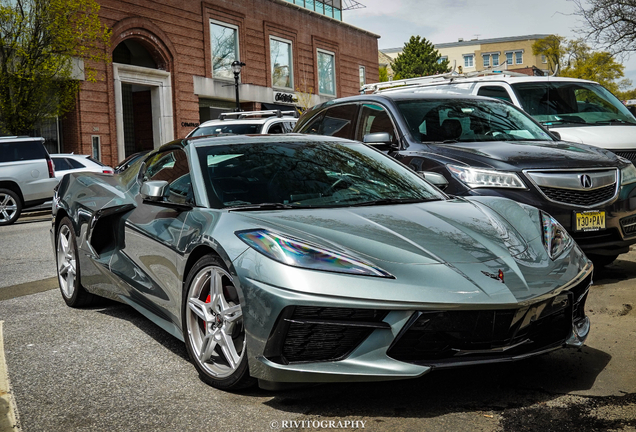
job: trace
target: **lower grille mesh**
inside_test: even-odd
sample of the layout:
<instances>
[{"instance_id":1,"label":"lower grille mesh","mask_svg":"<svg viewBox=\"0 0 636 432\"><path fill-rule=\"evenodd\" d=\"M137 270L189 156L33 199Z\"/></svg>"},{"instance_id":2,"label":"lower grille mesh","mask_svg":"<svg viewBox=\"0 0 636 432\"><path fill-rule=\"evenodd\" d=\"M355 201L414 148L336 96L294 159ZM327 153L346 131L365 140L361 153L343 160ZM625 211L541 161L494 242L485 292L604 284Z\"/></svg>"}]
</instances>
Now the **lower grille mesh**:
<instances>
[{"instance_id":1,"label":"lower grille mesh","mask_svg":"<svg viewBox=\"0 0 636 432\"><path fill-rule=\"evenodd\" d=\"M592 206L609 200L614 197L616 190L616 184L612 184L595 190L574 190L541 186L540 189L548 198L554 201L567 204L587 206Z\"/></svg>"}]
</instances>

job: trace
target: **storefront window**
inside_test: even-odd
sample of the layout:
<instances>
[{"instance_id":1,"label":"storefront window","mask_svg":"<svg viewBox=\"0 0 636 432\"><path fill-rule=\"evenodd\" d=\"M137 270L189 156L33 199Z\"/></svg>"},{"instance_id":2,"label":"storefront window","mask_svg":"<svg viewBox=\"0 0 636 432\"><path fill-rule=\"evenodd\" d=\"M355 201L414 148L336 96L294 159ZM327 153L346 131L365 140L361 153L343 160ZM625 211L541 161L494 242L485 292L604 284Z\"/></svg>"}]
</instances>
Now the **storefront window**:
<instances>
[{"instance_id":1,"label":"storefront window","mask_svg":"<svg viewBox=\"0 0 636 432\"><path fill-rule=\"evenodd\" d=\"M238 42L238 28L227 24L211 21L210 25L211 29L211 38L212 60L213 77L217 78L234 79L231 67L232 62L239 59Z\"/></svg>"},{"instance_id":2,"label":"storefront window","mask_svg":"<svg viewBox=\"0 0 636 432\"><path fill-rule=\"evenodd\" d=\"M293 89L293 75L292 46L291 42L283 39L273 38L270 38L270 55L271 63L272 83L273 87L280 87Z\"/></svg>"},{"instance_id":3,"label":"storefront window","mask_svg":"<svg viewBox=\"0 0 636 432\"><path fill-rule=\"evenodd\" d=\"M335 84L335 55L329 51L318 50L317 56L318 60L318 69L319 93L327 95L336 95Z\"/></svg>"}]
</instances>

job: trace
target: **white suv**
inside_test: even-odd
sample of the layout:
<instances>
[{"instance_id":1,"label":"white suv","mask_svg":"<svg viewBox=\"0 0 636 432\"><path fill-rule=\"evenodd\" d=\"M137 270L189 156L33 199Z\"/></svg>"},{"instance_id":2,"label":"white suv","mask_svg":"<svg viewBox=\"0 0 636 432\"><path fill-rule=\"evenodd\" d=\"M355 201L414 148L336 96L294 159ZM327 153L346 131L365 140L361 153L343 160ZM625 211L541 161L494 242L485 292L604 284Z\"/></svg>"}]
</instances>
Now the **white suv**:
<instances>
[{"instance_id":1,"label":"white suv","mask_svg":"<svg viewBox=\"0 0 636 432\"><path fill-rule=\"evenodd\" d=\"M206 121L188 134L186 138L189 138L208 135L231 134L279 134L292 132L297 119L297 111L291 111L267 110L269 111L250 111L222 113L217 120Z\"/></svg>"},{"instance_id":2,"label":"white suv","mask_svg":"<svg viewBox=\"0 0 636 432\"><path fill-rule=\"evenodd\" d=\"M497 98L509 102L522 109L536 120L553 132L557 132L562 140L587 144L607 149L631 161L636 163L636 119L625 105L606 89L596 82L580 79L546 76L524 76L504 71L500 73L471 77L453 74L417 79L404 80L407 85L378 91L382 93L402 91L480 95ZM365 89L375 89L387 87L387 83L365 85ZM396 86L403 81L395 81Z\"/></svg>"},{"instance_id":3,"label":"white suv","mask_svg":"<svg viewBox=\"0 0 636 432\"><path fill-rule=\"evenodd\" d=\"M12 137L0 137L0 225L9 225L16 221L24 208L41 204L51 199L53 195L53 190L59 180L55 178L54 165L43 144L45 138L19 137Z\"/></svg>"}]
</instances>

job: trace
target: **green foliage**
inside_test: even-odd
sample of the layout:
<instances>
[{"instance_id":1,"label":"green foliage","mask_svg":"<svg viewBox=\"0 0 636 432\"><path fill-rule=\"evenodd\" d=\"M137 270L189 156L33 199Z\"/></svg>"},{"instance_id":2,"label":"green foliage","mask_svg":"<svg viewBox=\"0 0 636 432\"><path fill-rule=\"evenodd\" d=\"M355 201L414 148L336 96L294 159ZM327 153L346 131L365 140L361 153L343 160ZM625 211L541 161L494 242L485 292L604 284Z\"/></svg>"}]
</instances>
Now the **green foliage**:
<instances>
[{"instance_id":1,"label":"green foliage","mask_svg":"<svg viewBox=\"0 0 636 432\"><path fill-rule=\"evenodd\" d=\"M611 53L604 51L594 51L581 39L567 41L564 37L553 35L546 38L539 40L533 44L533 54L547 56L550 69L553 73L558 64L558 76L591 80L599 83L615 94L632 85L630 80L624 79L624 66L616 61Z\"/></svg>"},{"instance_id":2,"label":"green foliage","mask_svg":"<svg viewBox=\"0 0 636 432\"><path fill-rule=\"evenodd\" d=\"M388 71L386 66L381 66L383 67L379 67L379 82L385 82L389 80L388 75Z\"/></svg>"},{"instance_id":3,"label":"green foliage","mask_svg":"<svg viewBox=\"0 0 636 432\"><path fill-rule=\"evenodd\" d=\"M72 109L80 86L77 76L82 71L87 81L95 81L98 75L93 63L109 60L110 31L98 19L99 5L93 0L0 0L0 132L19 135L28 134L39 121L60 115ZM79 71L77 66L83 63L83 70Z\"/></svg>"},{"instance_id":4,"label":"green foliage","mask_svg":"<svg viewBox=\"0 0 636 432\"><path fill-rule=\"evenodd\" d=\"M419 36L412 36L407 44L406 42L402 53L400 53L392 64L392 68L395 75L394 79L404 79L437 74L449 71L449 63L447 59L440 62L441 55L427 39Z\"/></svg>"}]
</instances>

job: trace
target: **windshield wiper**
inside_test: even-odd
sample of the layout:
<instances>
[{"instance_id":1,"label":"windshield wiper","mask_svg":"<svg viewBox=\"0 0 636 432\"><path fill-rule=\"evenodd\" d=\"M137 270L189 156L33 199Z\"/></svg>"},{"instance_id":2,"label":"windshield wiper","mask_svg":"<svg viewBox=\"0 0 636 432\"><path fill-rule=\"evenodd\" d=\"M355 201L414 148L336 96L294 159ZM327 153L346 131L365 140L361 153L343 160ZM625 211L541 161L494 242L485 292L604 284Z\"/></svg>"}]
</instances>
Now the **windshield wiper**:
<instances>
[{"instance_id":1,"label":"windshield wiper","mask_svg":"<svg viewBox=\"0 0 636 432\"><path fill-rule=\"evenodd\" d=\"M540 123L545 126L549 126L555 124L564 124L569 123L580 124L584 124L588 123L584 120L579 118L560 118L562 119L558 119L542 121Z\"/></svg>"},{"instance_id":2,"label":"windshield wiper","mask_svg":"<svg viewBox=\"0 0 636 432\"><path fill-rule=\"evenodd\" d=\"M387 198L350 204L350 206L367 206L382 205L399 204L418 203L436 200L440 200L442 198Z\"/></svg>"},{"instance_id":3,"label":"windshield wiper","mask_svg":"<svg viewBox=\"0 0 636 432\"><path fill-rule=\"evenodd\" d=\"M225 208L230 211L239 211L262 210L271 210L288 209L292 209L305 208L301 206L287 204L277 203L260 203L258 204L244 204L228 207Z\"/></svg>"},{"instance_id":4,"label":"windshield wiper","mask_svg":"<svg viewBox=\"0 0 636 432\"><path fill-rule=\"evenodd\" d=\"M615 118L616 119L600 120L593 123L596 124L610 124L614 123L627 124L635 124L621 119Z\"/></svg>"}]
</instances>

